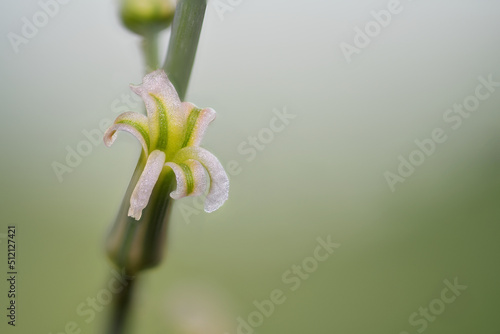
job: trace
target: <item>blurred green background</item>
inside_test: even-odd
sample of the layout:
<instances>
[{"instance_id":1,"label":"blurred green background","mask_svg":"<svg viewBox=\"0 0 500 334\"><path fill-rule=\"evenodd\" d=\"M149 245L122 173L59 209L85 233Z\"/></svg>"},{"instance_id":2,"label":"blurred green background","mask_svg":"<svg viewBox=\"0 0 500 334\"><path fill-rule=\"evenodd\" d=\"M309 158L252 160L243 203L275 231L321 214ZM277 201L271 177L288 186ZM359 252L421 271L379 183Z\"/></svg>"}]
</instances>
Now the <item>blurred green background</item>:
<instances>
[{"instance_id":1,"label":"blurred green background","mask_svg":"<svg viewBox=\"0 0 500 334\"><path fill-rule=\"evenodd\" d=\"M242 170L231 175L230 200L219 210L210 215L193 208L193 199L177 200L172 213L165 262L142 277L129 333L221 334L250 333L427 333L500 334L500 205L500 87L455 130L443 118L445 111L474 93L480 76L500 81L500 2L484 0L401 1L401 12L348 63L340 48L342 42L353 44L355 30L373 20L370 12L387 8L389 1L252 0L235 3L221 18L210 0L186 100L216 109L217 115L202 144L217 155L224 165L235 159ZM74 0L60 5L59 12L15 53L7 34L22 34L23 17L30 19L42 9L36 0L0 3L2 104L1 141L1 175L0 270L7 276L5 233L8 225L17 225L18 308L16 328L7 325L7 281L0 283L2 333L64 333L67 323L76 322L82 333L101 333L110 305L101 305L93 320L77 313L78 306L101 295L113 271L103 252L103 239L115 215L141 149L133 137L123 133L112 148L91 144L91 152L59 182L51 166L55 161L66 165L67 148L75 149L87 140L82 131L97 130L102 119L115 119L117 109L140 111L143 105L126 106L121 95L131 96L127 85L140 83L144 74L138 38L121 27L116 1ZM414 141L428 139L434 128L442 128L448 138L392 193L383 173L397 173L400 155L407 158L417 147ZM341 246L294 290L281 276L313 255L318 239L329 237ZM275 110L284 110L296 117L251 160L237 148L269 126ZM267 300L274 289L282 290L287 299L255 328L242 329L239 317L248 321L257 310L254 301ZM467 288L450 304L440 302L442 290L455 279ZM430 306L436 312L428 318L413 313ZM162 37L161 49L166 51L168 31Z\"/></svg>"}]
</instances>

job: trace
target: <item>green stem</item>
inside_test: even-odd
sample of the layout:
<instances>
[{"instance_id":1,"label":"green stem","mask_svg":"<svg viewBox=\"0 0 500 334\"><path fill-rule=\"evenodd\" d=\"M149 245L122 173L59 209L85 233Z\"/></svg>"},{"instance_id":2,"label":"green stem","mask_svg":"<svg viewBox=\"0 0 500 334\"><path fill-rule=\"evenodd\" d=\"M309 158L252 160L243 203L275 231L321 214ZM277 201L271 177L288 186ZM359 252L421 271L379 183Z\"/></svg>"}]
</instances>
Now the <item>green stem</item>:
<instances>
[{"instance_id":1,"label":"green stem","mask_svg":"<svg viewBox=\"0 0 500 334\"><path fill-rule=\"evenodd\" d=\"M202 26L206 7L206 0L180 0L177 5L173 22L172 33L169 44L166 60L163 68L176 89L181 100L184 100L189 80L195 57Z\"/></svg>"},{"instance_id":2,"label":"green stem","mask_svg":"<svg viewBox=\"0 0 500 334\"><path fill-rule=\"evenodd\" d=\"M166 242L171 202L170 194L175 184L175 176L172 171L162 172L150 198L150 203L143 211L141 219L137 221L127 215L129 204L130 196L125 197L114 225L108 237L107 244L108 255L118 268L123 268L127 277L133 277L120 293L114 299L114 307L107 334L119 334L124 333L126 321L132 306L133 294L133 287L136 283L140 271L154 267L160 263L163 256ZM142 154L126 194L130 194L136 183L144 164L144 156Z\"/></svg>"},{"instance_id":3,"label":"green stem","mask_svg":"<svg viewBox=\"0 0 500 334\"><path fill-rule=\"evenodd\" d=\"M133 295L134 288L137 282L132 280L127 280L127 283L119 293L115 296L114 301L115 307L111 316L111 320L109 330L105 333L110 334L117 334L124 333L125 331L126 318L129 312Z\"/></svg>"},{"instance_id":4,"label":"green stem","mask_svg":"<svg viewBox=\"0 0 500 334\"><path fill-rule=\"evenodd\" d=\"M144 35L143 39L141 44L144 57L145 57L146 73L151 72L159 68L158 42L158 34L155 30L155 32L150 32Z\"/></svg>"}]
</instances>

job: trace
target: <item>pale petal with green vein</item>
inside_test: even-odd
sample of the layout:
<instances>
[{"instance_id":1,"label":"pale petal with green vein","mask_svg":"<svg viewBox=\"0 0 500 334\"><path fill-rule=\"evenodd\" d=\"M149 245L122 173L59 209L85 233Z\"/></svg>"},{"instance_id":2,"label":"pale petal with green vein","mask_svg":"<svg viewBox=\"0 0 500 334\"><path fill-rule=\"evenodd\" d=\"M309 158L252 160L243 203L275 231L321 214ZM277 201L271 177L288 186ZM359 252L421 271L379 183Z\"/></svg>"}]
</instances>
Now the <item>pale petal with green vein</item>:
<instances>
[{"instance_id":1,"label":"pale petal with green vein","mask_svg":"<svg viewBox=\"0 0 500 334\"><path fill-rule=\"evenodd\" d=\"M139 220L143 210L147 205L153 189L163 169L165 161L165 153L159 150L154 150L149 156L144 169L132 194L130 202L129 216Z\"/></svg>"},{"instance_id":2,"label":"pale petal with green vein","mask_svg":"<svg viewBox=\"0 0 500 334\"><path fill-rule=\"evenodd\" d=\"M144 77L143 84L137 86L131 85L131 89L142 98L146 106L149 124L149 131L152 142L152 149L157 148L166 152L167 158L172 156L174 152L180 148L180 138L183 138L186 117L181 107L181 102L176 91L163 70L157 70Z\"/></svg>"},{"instance_id":3,"label":"pale petal with green vein","mask_svg":"<svg viewBox=\"0 0 500 334\"><path fill-rule=\"evenodd\" d=\"M177 187L175 191L171 192L171 198L177 199L188 196L197 196L202 194L205 192L207 184L207 179L205 174L205 170L202 164L196 160L190 159L178 164L171 162L166 163L167 166L171 167L174 172L176 177Z\"/></svg>"},{"instance_id":4,"label":"pale petal with green vein","mask_svg":"<svg viewBox=\"0 0 500 334\"><path fill-rule=\"evenodd\" d=\"M208 126L215 118L216 112L211 108L198 108L192 103L180 101L177 93L163 70L157 70L145 76L141 85L130 88L143 99L146 106L147 116L133 112L126 112L117 117L114 123L106 132L103 140L108 147L116 140L116 131L121 130L128 132L135 136L141 144L147 159L146 165L131 197L129 215L139 220L143 210L148 204L153 188L162 174L175 173L177 188L169 194L172 198L177 199L187 196L197 196L205 193L208 184L210 184L205 202L205 211L211 212L219 208L228 199L229 181L222 165L214 155L199 146Z\"/></svg>"},{"instance_id":5,"label":"pale petal with green vein","mask_svg":"<svg viewBox=\"0 0 500 334\"><path fill-rule=\"evenodd\" d=\"M133 112L125 112L117 117L113 125L109 128L107 130L104 135L104 142L107 147L112 145L116 138L116 131L120 130L128 132L135 136L141 144L146 154L148 154L150 145L150 139L148 131L148 121L147 117L141 114Z\"/></svg>"},{"instance_id":6,"label":"pale petal with green vein","mask_svg":"<svg viewBox=\"0 0 500 334\"><path fill-rule=\"evenodd\" d=\"M174 158L174 162L183 162L191 159L199 161L207 171L210 181L209 191L205 200L205 204L204 208L206 212L211 212L216 210L228 199L229 183L229 179L223 167L217 158L210 152L200 147L194 146L190 146L182 149L178 152Z\"/></svg>"},{"instance_id":7,"label":"pale petal with green vein","mask_svg":"<svg viewBox=\"0 0 500 334\"><path fill-rule=\"evenodd\" d=\"M182 147L191 146L198 146L200 143L209 124L214 120L216 116L216 112L211 108L200 109L193 104L188 102L183 102L182 105L185 114L187 118L187 125L184 140Z\"/></svg>"}]
</instances>

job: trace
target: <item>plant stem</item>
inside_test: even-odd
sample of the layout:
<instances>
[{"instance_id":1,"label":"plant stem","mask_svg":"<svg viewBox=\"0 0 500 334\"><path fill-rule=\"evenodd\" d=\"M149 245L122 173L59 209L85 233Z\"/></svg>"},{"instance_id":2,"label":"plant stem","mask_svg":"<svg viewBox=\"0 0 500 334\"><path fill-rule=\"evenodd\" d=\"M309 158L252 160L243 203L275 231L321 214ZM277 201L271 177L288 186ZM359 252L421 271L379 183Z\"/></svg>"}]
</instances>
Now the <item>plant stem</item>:
<instances>
[{"instance_id":1,"label":"plant stem","mask_svg":"<svg viewBox=\"0 0 500 334\"><path fill-rule=\"evenodd\" d=\"M110 259L120 268L124 268L128 274L135 275L134 281L130 280L128 285L117 295L114 301L114 308L107 334L121 334L125 332L125 326L132 303L134 287L140 270L156 266L161 260L166 237L168 218L171 206L170 193L175 182L175 178L172 172L162 173L153 191L149 204L143 211L143 216L139 222L129 217L127 213L131 194L142 172L147 157L142 153L130 182L116 219L108 237L107 249ZM206 0L179 0L174 18L172 32L165 63L163 67L177 91L180 99L184 99L195 57L204 17L206 6ZM158 33L144 36L142 47L145 59L147 73L159 67L158 52Z\"/></svg>"},{"instance_id":2,"label":"plant stem","mask_svg":"<svg viewBox=\"0 0 500 334\"><path fill-rule=\"evenodd\" d=\"M143 215L140 221L136 221L132 218L127 216L128 203L129 197L125 197L124 202L115 223L109 235L107 244L108 254L115 264L124 270L128 284L114 297L114 307L107 334L122 334L125 330L125 324L132 307L133 293L140 271L156 266L162 259L167 231L171 202L170 193L173 187L175 178L173 172L169 171L162 174L154 188L150 199L150 203L143 211ZM142 155L136 170L142 171L143 161ZM129 187L136 185L136 173L135 172Z\"/></svg>"},{"instance_id":3,"label":"plant stem","mask_svg":"<svg viewBox=\"0 0 500 334\"><path fill-rule=\"evenodd\" d=\"M176 89L181 100L184 100L189 80L195 57L202 26L206 7L206 0L180 0L177 5L173 23L172 33L169 44L166 60L163 68Z\"/></svg>"},{"instance_id":4,"label":"plant stem","mask_svg":"<svg viewBox=\"0 0 500 334\"><path fill-rule=\"evenodd\" d=\"M150 32L144 35L143 39L141 44L144 57L145 57L146 73L151 72L155 70L159 67L158 44L158 32L154 31L155 32Z\"/></svg>"},{"instance_id":5,"label":"plant stem","mask_svg":"<svg viewBox=\"0 0 500 334\"><path fill-rule=\"evenodd\" d=\"M111 321L109 331L106 333L115 334L124 333L125 331L126 318L130 307L133 295L133 291L137 281L132 280L128 280L127 283L119 293L115 296L114 301L115 307L111 316Z\"/></svg>"}]
</instances>

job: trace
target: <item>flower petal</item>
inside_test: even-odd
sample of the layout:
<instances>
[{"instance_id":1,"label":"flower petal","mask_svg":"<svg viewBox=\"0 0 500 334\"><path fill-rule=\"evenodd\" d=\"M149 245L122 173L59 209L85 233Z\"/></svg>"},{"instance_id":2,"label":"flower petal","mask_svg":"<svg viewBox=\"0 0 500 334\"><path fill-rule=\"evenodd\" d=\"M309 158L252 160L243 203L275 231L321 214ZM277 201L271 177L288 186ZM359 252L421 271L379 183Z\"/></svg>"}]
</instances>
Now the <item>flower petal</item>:
<instances>
[{"instance_id":1,"label":"flower petal","mask_svg":"<svg viewBox=\"0 0 500 334\"><path fill-rule=\"evenodd\" d=\"M201 109L196 107L194 104L187 102L183 102L182 107L187 118L186 129L185 135L182 147L191 146L197 146L199 145L208 126L216 117L216 113L214 109L210 108Z\"/></svg>"},{"instance_id":2,"label":"flower petal","mask_svg":"<svg viewBox=\"0 0 500 334\"><path fill-rule=\"evenodd\" d=\"M175 191L171 192L170 196L175 199L179 199L188 196L197 196L201 194L206 190L207 182L205 174L205 170L201 163L195 160L190 159L178 164L171 162L169 162L164 165L171 167L174 172L176 177L177 187Z\"/></svg>"},{"instance_id":3,"label":"flower petal","mask_svg":"<svg viewBox=\"0 0 500 334\"><path fill-rule=\"evenodd\" d=\"M151 139L151 149L157 148L166 152L167 158L181 147L183 136L184 124L186 118L181 108L181 103L178 95L172 84L168 79L164 71L160 69L153 72L145 76L141 85L135 86L131 85L131 90L142 98L146 106L149 124L149 131Z\"/></svg>"},{"instance_id":4,"label":"flower petal","mask_svg":"<svg viewBox=\"0 0 500 334\"><path fill-rule=\"evenodd\" d=\"M128 215L138 220L139 220L142 214L142 210L147 206L153 189L163 168L165 161L165 153L155 149L149 156L144 169L131 196L130 203L130 207Z\"/></svg>"},{"instance_id":5,"label":"flower petal","mask_svg":"<svg viewBox=\"0 0 500 334\"><path fill-rule=\"evenodd\" d=\"M104 135L103 139L106 146L111 146L116 138L116 131L120 130L128 132L135 136L141 144L147 156L150 145L150 139L148 129L148 121L146 116L135 112L125 112L118 116L115 121L113 125L108 128Z\"/></svg>"},{"instance_id":6,"label":"flower petal","mask_svg":"<svg viewBox=\"0 0 500 334\"><path fill-rule=\"evenodd\" d=\"M194 146L189 146L180 150L176 155L174 161L179 162L184 162L190 159L199 161L207 171L210 178L210 187L205 202L205 211L210 212L214 211L220 207L228 199L229 185L229 179L223 167L217 158L210 152L200 147Z\"/></svg>"},{"instance_id":7,"label":"flower petal","mask_svg":"<svg viewBox=\"0 0 500 334\"><path fill-rule=\"evenodd\" d=\"M187 183L186 176L183 171L181 167L177 164L172 162L169 162L165 164L165 165L171 168L175 174L177 187L176 185L176 190L171 192L170 196L175 199L179 199L183 197L187 196Z\"/></svg>"}]
</instances>

